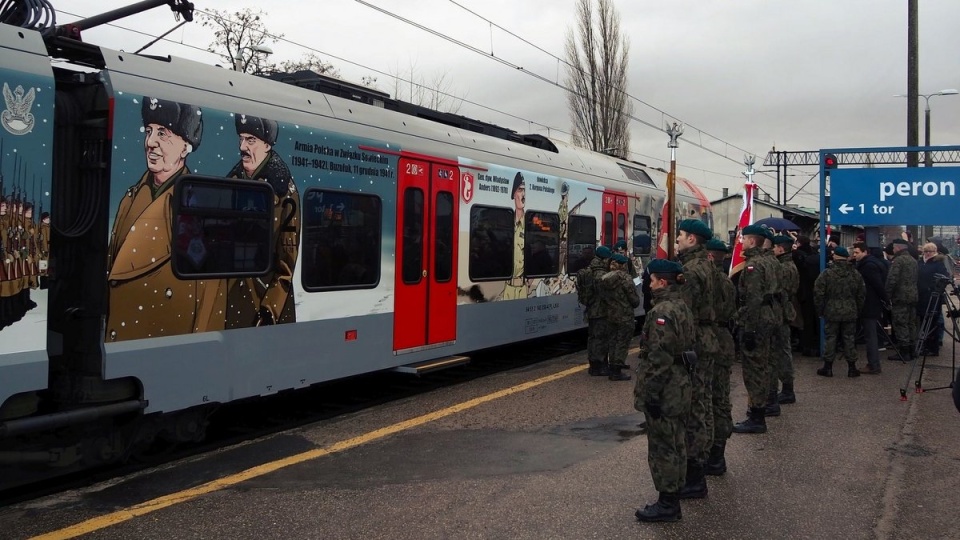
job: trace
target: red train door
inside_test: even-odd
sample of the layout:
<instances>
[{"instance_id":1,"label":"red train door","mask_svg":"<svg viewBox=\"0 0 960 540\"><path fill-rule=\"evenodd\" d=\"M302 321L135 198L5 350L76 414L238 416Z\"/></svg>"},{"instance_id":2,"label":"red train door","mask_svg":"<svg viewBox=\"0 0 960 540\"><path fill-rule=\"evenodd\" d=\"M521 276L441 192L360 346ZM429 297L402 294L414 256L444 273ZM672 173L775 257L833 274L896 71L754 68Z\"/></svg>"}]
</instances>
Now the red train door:
<instances>
[{"instance_id":1,"label":"red train door","mask_svg":"<svg viewBox=\"0 0 960 540\"><path fill-rule=\"evenodd\" d=\"M627 198L625 194L609 192L604 192L602 198L602 217L601 244L612 249L615 243L620 240L626 241L628 234L627 211L628 207L627 202Z\"/></svg>"},{"instance_id":2,"label":"red train door","mask_svg":"<svg viewBox=\"0 0 960 540\"><path fill-rule=\"evenodd\" d=\"M456 338L457 296L458 184L459 172L456 166L403 157L399 161L396 243L396 264L394 322L394 351L402 351L453 342Z\"/></svg>"}]
</instances>

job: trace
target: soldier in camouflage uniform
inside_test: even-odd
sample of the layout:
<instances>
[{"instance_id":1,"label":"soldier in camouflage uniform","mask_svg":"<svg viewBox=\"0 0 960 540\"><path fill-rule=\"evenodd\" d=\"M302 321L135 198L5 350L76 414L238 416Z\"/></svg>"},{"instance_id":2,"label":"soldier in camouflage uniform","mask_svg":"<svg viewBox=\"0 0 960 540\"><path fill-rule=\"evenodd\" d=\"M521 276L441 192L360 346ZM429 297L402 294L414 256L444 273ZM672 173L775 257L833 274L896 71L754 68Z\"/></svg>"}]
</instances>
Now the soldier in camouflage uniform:
<instances>
[{"instance_id":1,"label":"soldier in camouflage uniform","mask_svg":"<svg viewBox=\"0 0 960 540\"><path fill-rule=\"evenodd\" d=\"M763 250L763 241L774 236L769 228L756 225L744 227L742 233L746 265L740 273L738 284L738 296L740 303L737 315L738 324L741 330L741 349L743 360L743 377L748 396L748 418L734 426L733 431L737 433L766 433L765 415L774 351L774 335L771 330L782 325L783 315L780 303L781 288L779 280L781 270L779 264L770 252Z\"/></svg>"},{"instance_id":2,"label":"soldier in camouflage uniform","mask_svg":"<svg viewBox=\"0 0 960 540\"><path fill-rule=\"evenodd\" d=\"M698 366L692 377L693 391L691 412L686 420L687 464L686 484L681 491L681 498L702 498L707 496L707 486L704 474L704 465L710 453L713 441L712 391L714 369L713 362L720 352L715 330L716 318L716 307L719 301L720 287L719 281L722 277L708 260L705 244L714 234L701 220L687 219L680 222L676 241L679 258L683 265L684 283L680 286L681 295L693 313L696 330L695 351L698 357Z\"/></svg>"},{"instance_id":3,"label":"soldier in camouflage uniform","mask_svg":"<svg viewBox=\"0 0 960 540\"><path fill-rule=\"evenodd\" d=\"M660 499L635 512L637 519L644 522L675 521L681 519L680 491L686 480L686 454L684 418L689 413L692 389L689 373L683 362L682 353L694 349L695 324L692 311L682 299L678 285L682 280L682 267L676 262L654 258L647 267L651 275L653 306L647 314L641 336L641 349L634 392L634 407L644 413L647 419L648 463Z\"/></svg>"},{"instance_id":4,"label":"soldier in camouflage uniform","mask_svg":"<svg viewBox=\"0 0 960 540\"><path fill-rule=\"evenodd\" d=\"M719 273L719 293L716 307L716 324L714 328L720 352L715 356L712 382L713 442L704 470L704 474L716 476L723 475L727 470L725 458L725 445L732 432L733 426L730 396L730 385L731 369L735 356L735 346L730 326L736 314L736 290L734 284L724 272L725 256L729 250L723 242L717 239L711 239L705 245L709 258Z\"/></svg>"},{"instance_id":5,"label":"soldier in camouflage uniform","mask_svg":"<svg viewBox=\"0 0 960 540\"><path fill-rule=\"evenodd\" d=\"M630 380L630 375L622 372L626 366L626 356L636 323L634 310L640 305L640 298L632 279L625 270L629 262L626 256L618 253L611 257L610 270L601 277L597 284L599 303L598 309L604 316L608 330L604 347L609 359L608 376L611 381Z\"/></svg>"},{"instance_id":6,"label":"soldier in camouflage uniform","mask_svg":"<svg viewBox=\"0 0 960 540\"><path fill-rule=\"evenodd\" d=\"M916 306L918 301L918 263L909 253L907 240L897 239L891 243L894 254L892 263L888 272L885 288L886 296L891 303L891 309L892 327L898 343L898 347L903 358L908 358L915 355L915 341L917 334ZM900 359L899 355L893 354L889 359Z\"/></svg>"},{"instance_id":7,"label":"soldier in camouflage uniform","mask_svg":"<svg viewBox=\"0 0 960 540\"><path fill-rule=\"evenodd\" d=\"M772 411L779 415L779 405L795 403L793 356L791 341L791 328L799 315L796 306L796 294L799 287L799 272L793 260L792 249L794 239L788 235L778 235L773 239L774 249L774 254L779 262L781 269L782 302L784 322L778 329L778 343L775 355L779 354L779 361L778 368L771 378L771 395L774 399L768 401L766 415L770 416ZM783 383L783 392L778 394L779 388L778 381Z\"/></svg>"},{"instance_id":8,"label":"soldier in camouflage uniform","mask_svg":"<svg viewBox=\"0 0 960 540\"><path fill-rule=\"evenodd\" d=\"M622 255L628 259L628 262L626 266L625 271L629 274L631 278L635 278L639 275L633 260L631 258L627 248L627 241L621 240L614 244L614 253Z\"/></svg>"},{"instance_id":9,"label":"soldier in camouflage uniform","mask_svg":"<svg viewBox=\"0 0 960 540\"><path fill-rule=\"evenodd\" d=\"M824 366L816 371L819 376L833 377L832 367L836 353L838 336L842 341L843 352L848 364L848 377L856 377L861 374L856 367L857 353L855 345L856 323L865 300L865 286L862 277L849 260L849 252L842 246L834 248L832 264L816 279L814 286L814 302L818 315L825 320Z\"/></svg>"},{"instance_id":10,"label":"soldier in camouflage uniform","mask_svg":"<svg viewBox=\"0 0 960 540\"><path fill-rule=\"evenodd\" d=\"M604 349L605 329L605 322L602 315L598 309L598 295L596 285L597 276L601 276L608 271L609 259L612 254L609 248L601 246L596 249L594 258L587 267L577 272L577 282L578 300L584 307L584 315L588 322L588 332L587 353L589 364L588 374L592 376L604 376L609 375L605 366L606 359Z\"/></svg>"}]
</instances>

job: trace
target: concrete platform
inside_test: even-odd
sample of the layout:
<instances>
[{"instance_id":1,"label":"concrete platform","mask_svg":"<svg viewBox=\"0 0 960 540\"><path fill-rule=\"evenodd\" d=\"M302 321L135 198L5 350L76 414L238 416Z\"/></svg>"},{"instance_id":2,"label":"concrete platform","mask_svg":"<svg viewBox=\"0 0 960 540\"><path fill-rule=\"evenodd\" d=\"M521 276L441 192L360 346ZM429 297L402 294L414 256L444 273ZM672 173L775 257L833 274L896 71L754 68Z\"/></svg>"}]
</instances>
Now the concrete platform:
<instances>
[{"instance_id":1,"label":"concrete platform","mask_svg":"<svg viewBox=\"0 0 960 540\"><path fill-rule=\"evenodd\" d=\"M784 406L782 417L769 419L766 435L734 435L728 445L728 474L710 481L709 499L683 503L684 520L678 524L638 524L632 512L656 497L646 462L646 437L636 428L642 417L632 409L632 383L586 376L583 355L571 356L471 382L267 438L94 487L0 509L0 537L9 538L83 536L96 539L245 538L388 539L703 538L960 538L956 501L960 499L960 418L947 389L915 395L911 379L907 402L899 396L910 366L885 360L880 376L822 378L814 375L818 360L796 356L798 404ZM923 379L926 387L946 386L950 379L950 355L928 359ZM738 364L733 373L734 419L741 420L747 403Z\"/></svg>"}]
</instances>

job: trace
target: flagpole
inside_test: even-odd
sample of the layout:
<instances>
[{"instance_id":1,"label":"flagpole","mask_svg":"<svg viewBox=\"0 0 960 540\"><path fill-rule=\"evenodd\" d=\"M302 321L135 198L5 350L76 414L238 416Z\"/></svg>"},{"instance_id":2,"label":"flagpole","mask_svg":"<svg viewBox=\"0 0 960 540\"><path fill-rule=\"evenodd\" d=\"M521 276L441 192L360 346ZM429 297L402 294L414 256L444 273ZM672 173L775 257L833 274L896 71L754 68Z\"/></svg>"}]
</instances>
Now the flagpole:
<instances>
[{"instance_id":1,"label":"flagpole","mask_svg":"<svg viewBox=\"0 0 960 540\"><path fill-rule=\"evenodd\" d=\"M732 255L729 276L733 276L743 268L745 259L743 255L742 230L747 226L753 223L753 205L756 185L753 181L755 156L751 155L744 155L744 163L747 168L742 174L746 177L746 181L744 185L743 204L737 227L737 234L732 247Z\"/></svg>"},{"instance_id":2,"label":"flagpole","mask_svg":"<svg viewBox=\"0 0 960 540\"><path fill-rule=\"evenodd\" d=\"M669 124L665 130L670 139L668 146L671 152L671 158L670 171L667 178L667 196L666 206L668 210L665 215L667 232L667 258L671 260L675 258L676 226L676 153L678 146L678 138L683 134L683 125L675 122L670 127Z\"/></svg>"}]
</instances>

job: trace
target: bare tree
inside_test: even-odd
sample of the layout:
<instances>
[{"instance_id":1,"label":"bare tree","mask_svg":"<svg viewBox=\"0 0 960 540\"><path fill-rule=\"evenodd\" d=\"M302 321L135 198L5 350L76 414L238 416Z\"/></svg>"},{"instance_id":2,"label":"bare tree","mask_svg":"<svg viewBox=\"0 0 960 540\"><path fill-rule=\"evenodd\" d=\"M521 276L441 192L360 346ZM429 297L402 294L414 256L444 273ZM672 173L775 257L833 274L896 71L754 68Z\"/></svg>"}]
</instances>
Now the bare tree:
<instances>
[{"instance_id":1,"label":"bare tree","mask_svg":"<svg viewBox=\"0 0 960 540\"><path fill-rule=\"evenodd\" d=\"M215 40L207 47L208 51L218 54L231 68L241 72L260 73L272 68L267 59L270 50L267 44L274 43L284 36L270 34L264 25L261 17L265 13L261 10L254 11L250 8L245 8L241 11L231 12L213 9L200 14L203 19L203 26L213 29Z\"/></svg>"},{"instance_id":2,"label":"bare tree","mask_svg":"<svg viewBox=\"0 0 960 540\"><path fill-rule=\"evenodd\" d=\"M443 112L452 113L458 113L463 103L464 97L458 96L452 82L445 73L436 74L429 80L419 73L416 64L411 61L405 73L398 68L393 75L394 80L393 97L397 99Z\"/></svg>"},{"instance_id":3,"label":"bare tree","mask_svg":"<svg viewBox=\"0 0 960 540\"><path fill-rule=\"evenodd\" d=\"M297 61L284 61L279 66L279 70L290 73L303 70L309 70L322 75L330 77L339 78L340 74L334 65L321 59L321 57L315 53L308 53Z\"/></svg>"},{"instance_id":4,"label":"bare tree","mask_svg":"<svg viewBox=\"0 0 960 540\"><path fill-rule=\"evenodd\" d=\"M568 29L565 48L568 67L567 71L568 103L573 124L573 144L626 158L629 150L630 136L628 126L633 107L626 93L629 44L627 37L621 35L619 14L613 5L613 0L597 0L595 10L593 0L577 0L577 29Z\"/></svg>"}]
</instances>

